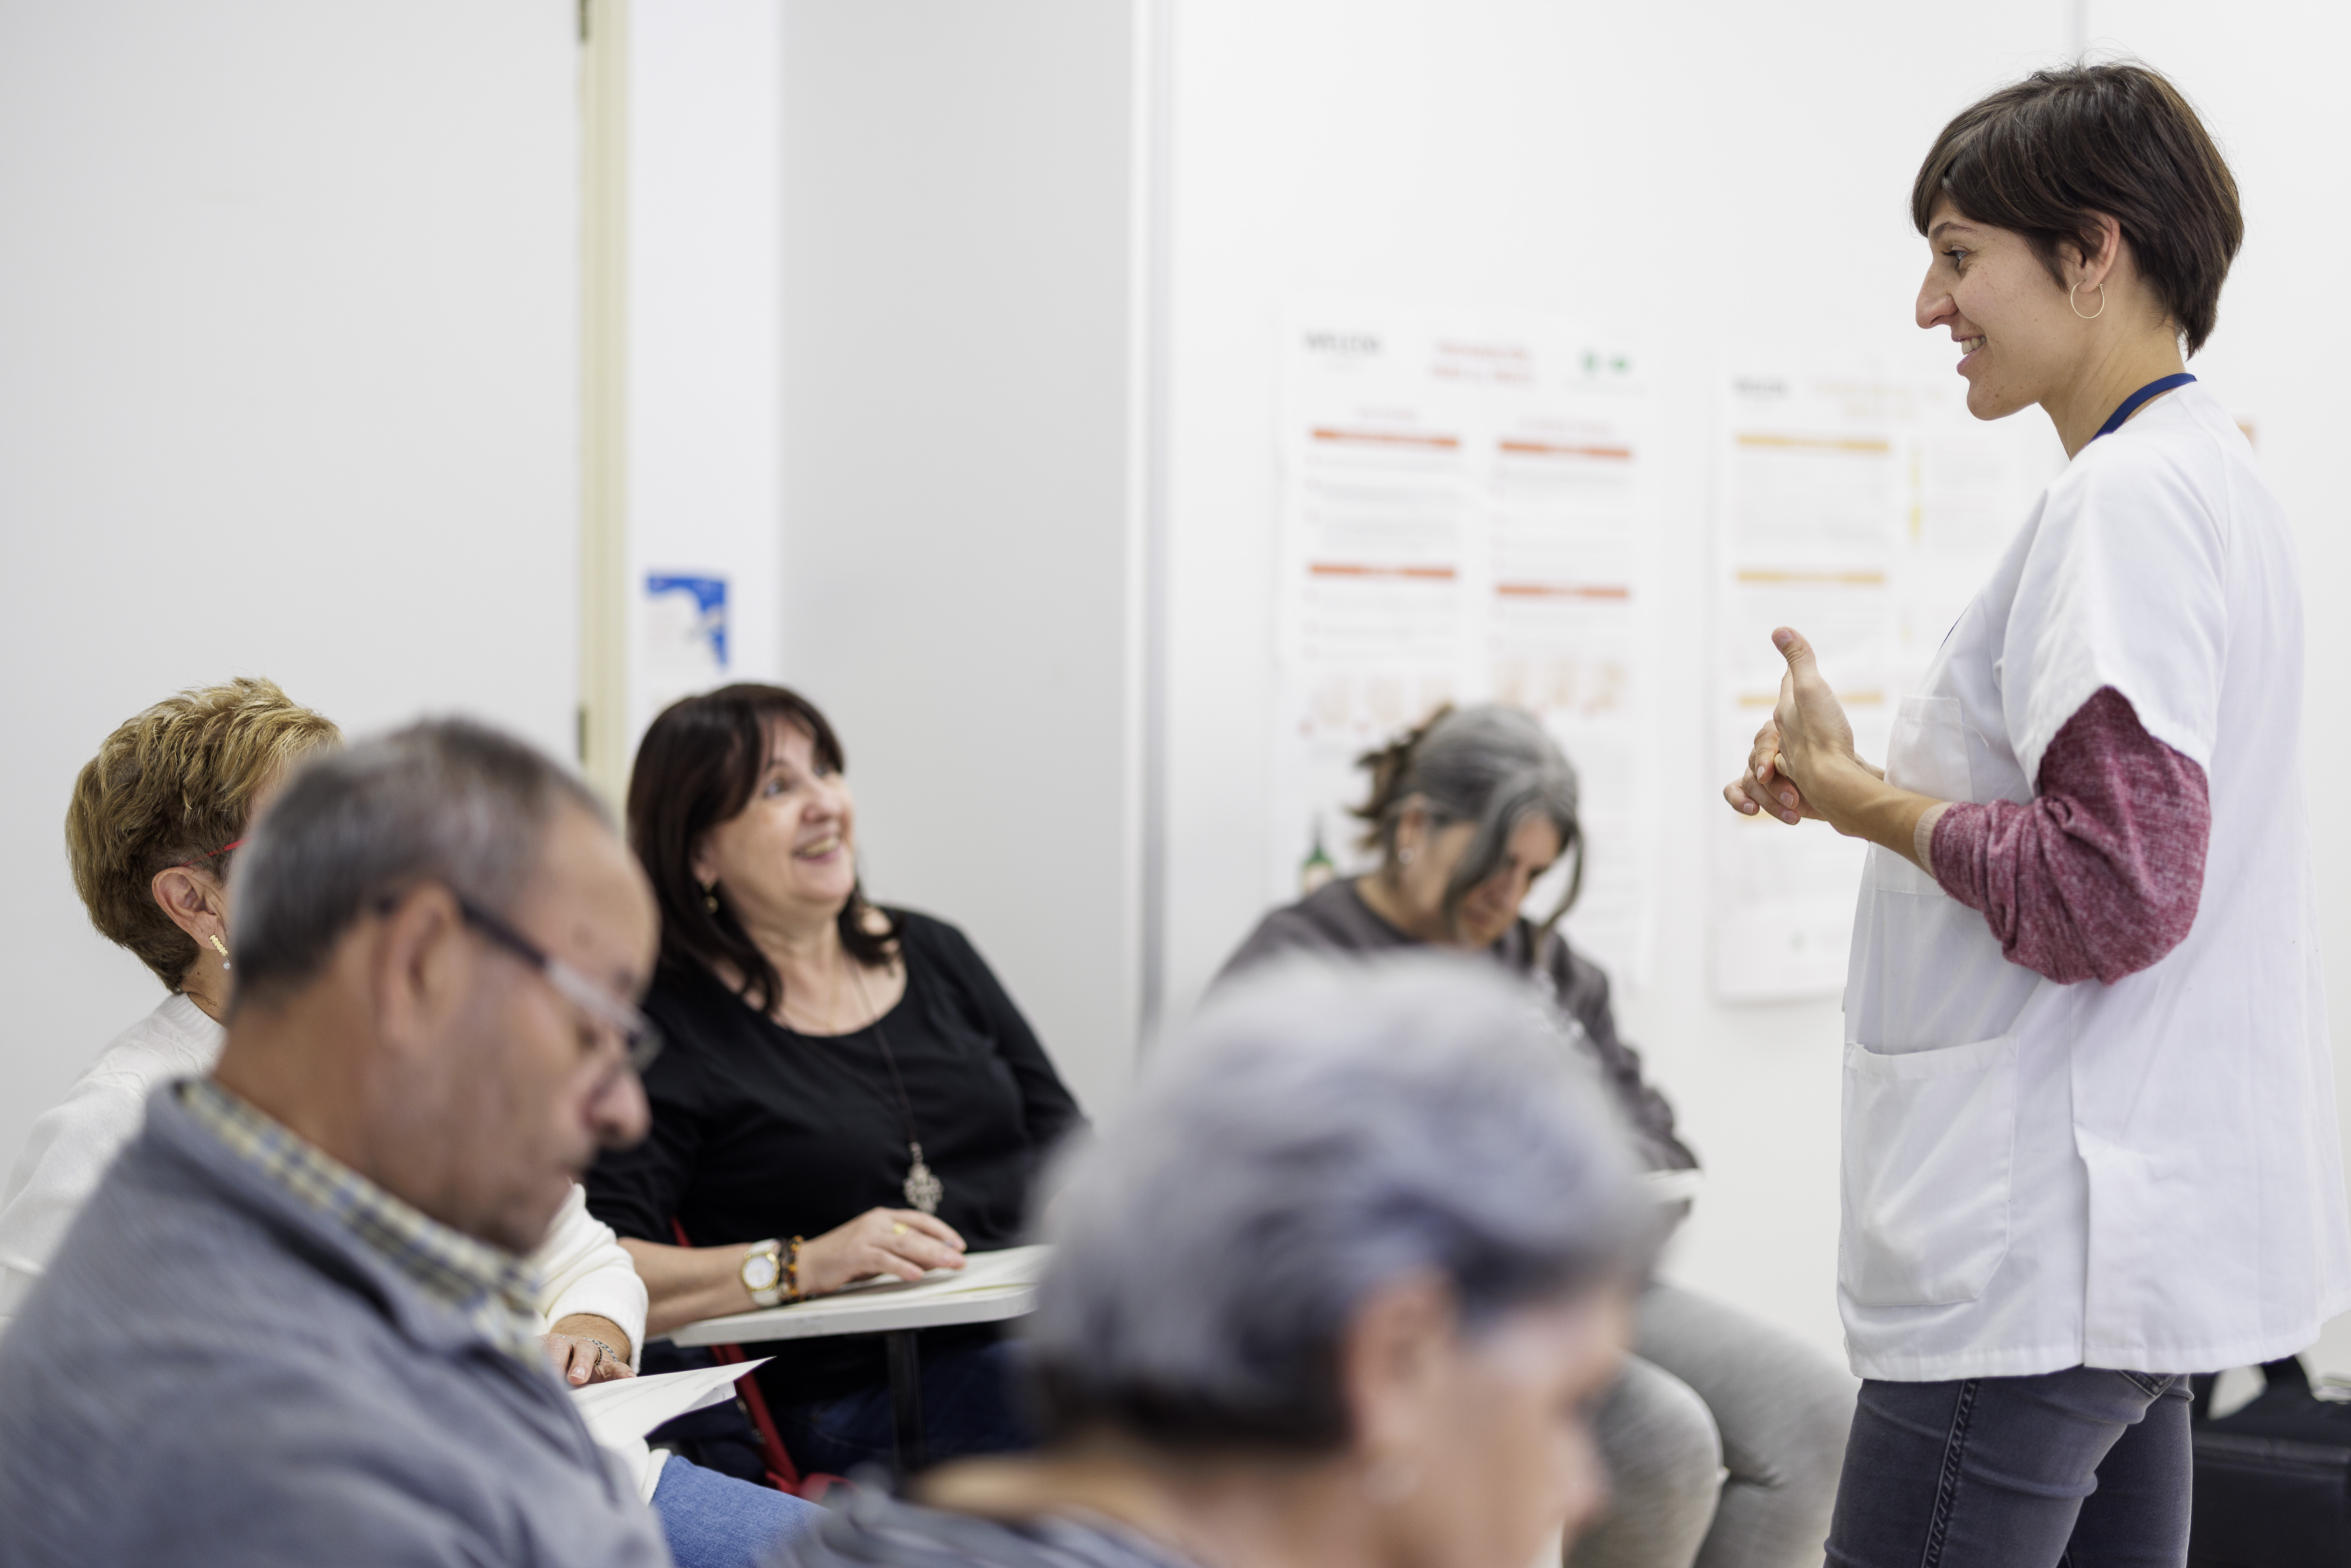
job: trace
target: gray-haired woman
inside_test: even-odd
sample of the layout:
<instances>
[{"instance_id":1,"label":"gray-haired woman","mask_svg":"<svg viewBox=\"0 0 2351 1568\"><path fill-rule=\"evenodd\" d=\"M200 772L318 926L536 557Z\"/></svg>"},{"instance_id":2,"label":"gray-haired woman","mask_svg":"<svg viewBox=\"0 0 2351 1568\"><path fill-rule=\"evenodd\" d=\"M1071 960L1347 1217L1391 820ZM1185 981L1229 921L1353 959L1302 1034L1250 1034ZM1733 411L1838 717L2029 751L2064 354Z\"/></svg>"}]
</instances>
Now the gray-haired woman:
<instances>
[{"instance_id":1,"label":"gray-haired woman","mask_svg":"<svg viewBox=\"0 0 2351 1568\"><path fill-rule=\"evenodd\" d=\"M1580 888L1583 850L1577 775L1559 747L1530 714L1488 704L1441 712L1416 732L1362 759L1372 777L1364 846L1383 855L1372 874L1330 883L1299 903L1270 913L1226 966L1227 977L1282 954L1301 951L1366 953L1429 946L1488 952L1507 969L1532 977L1575 1021L1653 1170L1694 1169L1698 1161L1677 1135L1671 1105L1643 1076L1638 1055L1617 1038L1605 974L1572 950L1556 927ZM1614 1481L1614 1504L1570 1558L1571 1568L1777 1568L1820 1560L1855 1404L1855 1380L1810 1347L1737 1310L1663 1282L1651 1282L1639 1297L1635 1354L1598 1421L1599 1440ZM1568 855L1575 857L1562 899L1540 920L1520 913L1533 883Z\"/></svg>"},{"instance_id":2,"label":"gray-haired woman","mask_svg":"<svg viewBox=\"0 0 2351 1568\"><path fill-rule=\"evenodd\" d=\"M914 1509L863 1492L789 1560L806 1565L969 1564L986 1568L1262 1568L1303 1562L1344 1568L1523 1568L1562 1530L1573 1531L1604 1493L1587 1414L1611 1384L1629 1322L1628 1300L1657 1228L1630 1154L1599 1095L1558 1048L1556 1024L1489 971L1431 956L1373 967L1301 962L1223 995L1161 1049L1123 1116L1063 1166L1048 1223L1057 1249L1027 1337L1028 1361L1050 1445L1037 1456L969 1460L930 1472Z\"/></svg>"}]
</instances>

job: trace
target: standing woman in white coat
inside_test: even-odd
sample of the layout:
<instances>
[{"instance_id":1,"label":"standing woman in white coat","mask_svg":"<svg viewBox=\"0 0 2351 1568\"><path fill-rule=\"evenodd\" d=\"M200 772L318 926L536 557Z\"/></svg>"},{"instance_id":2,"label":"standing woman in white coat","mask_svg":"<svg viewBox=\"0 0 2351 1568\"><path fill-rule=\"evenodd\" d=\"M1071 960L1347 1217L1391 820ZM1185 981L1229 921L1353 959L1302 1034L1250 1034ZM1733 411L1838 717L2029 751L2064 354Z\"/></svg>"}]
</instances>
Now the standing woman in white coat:
<instances>
[{"instance_id":1,"label":"standing woman in white coat","mask_svg":"<svg viewBox=\"0 0 2351 1568\"><path fill-rule=\"evenodd\" d=\"M2330 1071L2303 778L2303 612L2290 527L2232 420L2182 367L2212 330L2221 283L2243 234L2233 178L2191 109L2161 76L2132 65L2044 70L1964 111L1944 130L1917 177L1912 214L1933 251L1917 321L1951 333L1977 418L2042 407L2070 456L1898 715L1883 774L1856 757L1846 720L1800 634L1775 632L1789 674L1729 804L1792 823L1809 816L1870 841L1847 988L1839 1300L1861 1396L1827 1552L1832 1564L1952 1568L2185 1563L2191 1460L2185 1375L2296 1353L2351 1301L2351 1254Z\"/></svg>"}]
</instances>

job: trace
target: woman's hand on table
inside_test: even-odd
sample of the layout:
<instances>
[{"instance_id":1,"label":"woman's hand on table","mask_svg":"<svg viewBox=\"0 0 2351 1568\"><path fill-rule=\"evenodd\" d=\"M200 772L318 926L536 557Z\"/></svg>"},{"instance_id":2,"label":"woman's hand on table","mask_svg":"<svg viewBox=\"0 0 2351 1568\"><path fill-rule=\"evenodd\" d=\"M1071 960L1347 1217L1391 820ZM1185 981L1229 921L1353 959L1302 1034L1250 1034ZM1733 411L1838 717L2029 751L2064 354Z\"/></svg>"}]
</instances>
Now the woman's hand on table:
<instances>
[{"instance_id":1,"label":"woman's hand on table","mask_svg":"<svg viewBox=\"0 0 2351 1568\"><path fill-rule=\"evenodd\" d=\"M803 1296L828 1294L861 1279L879 1274L912 1281L932 1269L962 1269L966 1242L953 1228L935 1218L914 1210L877 1207L834 1229L801 1243L797 1283Z\"/></svg>"}]
</instances>

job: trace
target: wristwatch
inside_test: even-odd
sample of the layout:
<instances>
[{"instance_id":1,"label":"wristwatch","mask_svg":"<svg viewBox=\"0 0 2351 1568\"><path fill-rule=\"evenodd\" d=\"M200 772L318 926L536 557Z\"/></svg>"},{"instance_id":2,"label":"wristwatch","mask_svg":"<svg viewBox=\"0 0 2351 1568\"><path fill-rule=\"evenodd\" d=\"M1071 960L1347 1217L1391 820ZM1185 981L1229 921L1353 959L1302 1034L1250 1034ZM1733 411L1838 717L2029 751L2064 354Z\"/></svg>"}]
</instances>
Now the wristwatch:
<instances>
[{"instance_id":1,"label":"wristwatch","mask_svg":"<svg viewBox=\"0 0 2351 1568\"><path fill-rule=\"evenodd\" d=\"M739 1271L741 1281L755 1303L761 1308L774 1307L779 1303L783 1296L782 1281L781 1246L778 1239L771 1239L754 1245L742 1260Z\"/></svg>"}]
</instances>

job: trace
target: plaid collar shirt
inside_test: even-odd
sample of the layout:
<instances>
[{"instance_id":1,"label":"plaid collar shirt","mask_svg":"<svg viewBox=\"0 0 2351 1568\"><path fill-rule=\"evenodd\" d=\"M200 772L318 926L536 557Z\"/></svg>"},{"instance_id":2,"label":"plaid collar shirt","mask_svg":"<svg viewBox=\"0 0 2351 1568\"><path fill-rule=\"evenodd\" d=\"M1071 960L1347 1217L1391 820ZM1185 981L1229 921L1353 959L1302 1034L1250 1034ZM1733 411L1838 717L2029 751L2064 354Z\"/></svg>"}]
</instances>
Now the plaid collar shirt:
<instances>
[{"instance_id":1,"label":"plaid collar shirt","mask_svg":"<svg viewBox=\"0 0 2351 1568\"><path fill-rule=\"evenodd\" d=\"M503 1350L529 1364L544 1364L532 1278L522 1259L439 1223L319 1150L207 1077L183 1082L178 1091L186 1110L229 1150L295 1200L345 1228L432 1298L451 1306Z\"/></svg>"}]
</instances>

